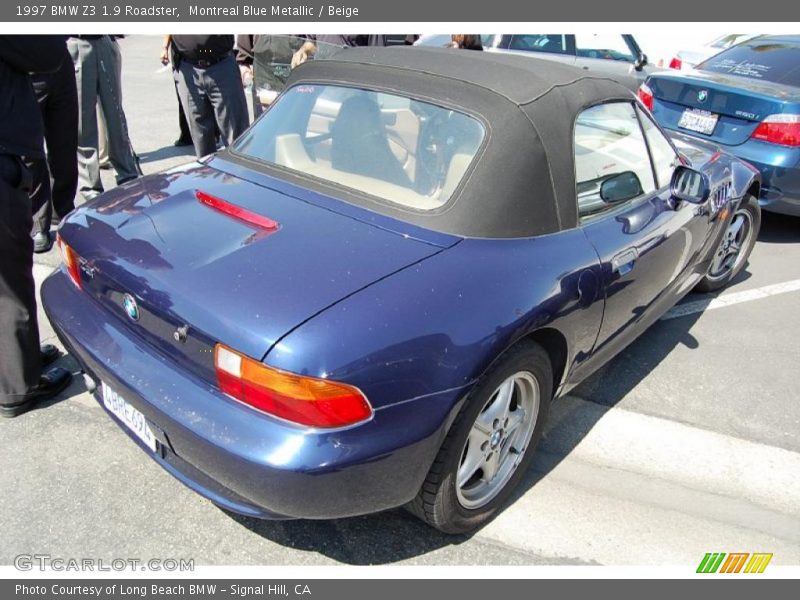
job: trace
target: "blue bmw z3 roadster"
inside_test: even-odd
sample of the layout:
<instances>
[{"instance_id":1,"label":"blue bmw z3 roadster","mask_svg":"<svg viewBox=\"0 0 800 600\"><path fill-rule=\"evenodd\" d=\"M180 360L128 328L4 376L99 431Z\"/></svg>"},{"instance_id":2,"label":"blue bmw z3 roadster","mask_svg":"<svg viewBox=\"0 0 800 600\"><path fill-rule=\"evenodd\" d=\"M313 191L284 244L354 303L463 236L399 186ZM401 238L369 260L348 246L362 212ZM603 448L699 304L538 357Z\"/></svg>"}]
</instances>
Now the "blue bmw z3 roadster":
<instances>
[{"instance_id":1,"label":"blue bmw z3 roadster","mask_svg":"<svg viewBox=\"0 0 800 600\"><path fill-rule=\"evenodd\" d=\"M404 506L435 527L450 533L471 531L491 518L508 498L530 464L552 403L614 356L692 289L720 289L745 266L760 226L758 171L709 144L666 135L630 91L616 82L549 61L439 49L349 49L297 67L277 101L232 147L201 161L121 186L74 211L61 226L59 240L64 264L43 283L43 303L59 338L81 365L100 404L146 453L183 483L225 509L262 518L334 518Z\"/></svg>"}]
</instances>

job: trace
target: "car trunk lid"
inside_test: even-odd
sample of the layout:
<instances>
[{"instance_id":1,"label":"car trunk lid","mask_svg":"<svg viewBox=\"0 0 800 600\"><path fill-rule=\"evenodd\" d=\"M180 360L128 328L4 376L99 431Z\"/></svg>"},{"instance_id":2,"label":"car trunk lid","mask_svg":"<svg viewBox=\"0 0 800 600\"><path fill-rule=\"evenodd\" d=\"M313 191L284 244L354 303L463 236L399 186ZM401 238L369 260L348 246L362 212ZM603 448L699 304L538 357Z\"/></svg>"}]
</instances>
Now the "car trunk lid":
<instances>
[{"instance_id":1,"label":"car trunk lid","mask_svg":"<svg viewBox=\"0 0 800 600\"><path fill-rule=\"evenodd\" d=\"M62 227L61 235L80 258L83 289L128 325L149 344L206 376L213 376L213 345L218 341L260 360L285 334L319 312L372 283L442 250L442 246L326 209L287 193L256 184L202 164L187 170L150 176L137 183L119 188L74 212ZM238 210L238 215L209 205L197 198L200 191ZM275 221L276 228L265 227L263 219ZM131 315L128 309L134 303L139 315ZM248 215L262 218L248 222Z\"/></svg>"},{"instance_id":2,"label":"car trunk lid","mask_svg":"<svg viewBox=\"0 0 800 600\"><path fill-rule=\"evenodd\" d=\"M758 125L766 116L785 112L792 109L797 99L797 91L789 86L742 77L705 71L690 71L683 74L659 74L647 82L655 97L654 115L666 127L727 145L739 145L748 140ZM705 111L719 117L710 135L690 130L680 124L685 111Z\"/></svg>"}]
</instances>

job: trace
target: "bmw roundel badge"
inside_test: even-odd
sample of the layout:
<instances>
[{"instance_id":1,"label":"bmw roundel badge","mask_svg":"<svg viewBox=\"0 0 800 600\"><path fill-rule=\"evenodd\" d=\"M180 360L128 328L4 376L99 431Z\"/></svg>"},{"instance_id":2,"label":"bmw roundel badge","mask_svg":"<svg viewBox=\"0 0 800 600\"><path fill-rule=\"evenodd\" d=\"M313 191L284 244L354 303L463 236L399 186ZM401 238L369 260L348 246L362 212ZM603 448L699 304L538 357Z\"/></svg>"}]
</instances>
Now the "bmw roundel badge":
<instances>
[{"instance_id":1,"label":"bmw roundel badge","mask_svg":"<svg viewBox=\"0 0 800 600\"><path fill-rule=\"evenodd\" d=\"M706 90L700 90L698 93L698 102L702 103L706 101L708 97L708 91Z\"/></svg>"},{"instance_id":2,"label":"bmw roundel badge","mask_svg":"<svg viewBox=\"0 0 800 600\"><path fill-rule=\"evenodd\" d=\"M123 306L128 317L134 321L138 321L140 315L138 305L136 301L132 295L126 293L123 297Z\"/></svg>"}]
</instances>

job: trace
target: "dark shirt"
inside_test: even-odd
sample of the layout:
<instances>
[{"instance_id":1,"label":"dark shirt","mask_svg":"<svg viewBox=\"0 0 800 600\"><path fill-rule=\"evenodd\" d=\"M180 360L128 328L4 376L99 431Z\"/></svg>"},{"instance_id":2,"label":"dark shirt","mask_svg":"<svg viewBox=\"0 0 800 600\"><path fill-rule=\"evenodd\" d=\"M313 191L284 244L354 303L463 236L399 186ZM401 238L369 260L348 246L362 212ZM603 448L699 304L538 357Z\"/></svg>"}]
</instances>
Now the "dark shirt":
<instances>
[{"instance_id":1,"label":"dark shirt","mask_svg":"<svg viewBox=\"0 0 800 600\"><path fill-rule=\"evenodd\" d=\"M234 35L172 35L171 39L174 48L181 57L191 61L206 60L217 61L230 54L234 46Z\"/></svg>"},{"instance_id":2,"label":"dark shirt","mask_svg":"<svg viewBox=\"0 0 800 600\"><path fill-rule=\"evenodd\" d=\"M32 88L29 73L41 73L52 72L58 69L64 56L65 36L47 35L1 35L0 40L0 119L0 153L35 158L44 158L43 139L43 128L40 110Z\"/></svg>"}]
</instances>

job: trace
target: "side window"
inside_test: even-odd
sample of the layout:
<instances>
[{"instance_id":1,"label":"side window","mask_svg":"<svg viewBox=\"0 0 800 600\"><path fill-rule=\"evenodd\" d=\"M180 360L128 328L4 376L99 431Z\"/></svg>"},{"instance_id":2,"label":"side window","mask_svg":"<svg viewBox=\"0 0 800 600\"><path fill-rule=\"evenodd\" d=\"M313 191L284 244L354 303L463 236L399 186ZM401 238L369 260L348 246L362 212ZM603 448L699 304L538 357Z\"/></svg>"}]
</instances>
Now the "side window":
<instances>
[{"instance_id":1,"label":"side window","mask_svg":"<svg viewBox=\"0 0 800 600\"><path fill-rule=\"evenodd\" d=\"M508 47L509 49L526 51L565 54L567 53L567 44L566 35L555 34L524 34L520 35L511 35Z\"/></svg>"},{"instance_id":2,"label":"side window","mask_svg":"<svg viewBox=\"0 0 800 600\"><path fill-rule=\"evenodd\" d=\"M577 56L581 57L611 60L617 60L629 62L634 62L636 58L633 54L622 36L617 34L576 34L575 39Z\"/></svg>"},{"instance_id":3,"label":"side window","mask_svg":"<svg viewBox=\"0 0 800 600\"><path fill-rule=\"evenodd\" d=\"M655 191L655 183L646 144L632 102L615 102L592 107L582 112L576 120L574 145L578 209L580 217L593 216L616 208L625 203Z\"/></svg>"},{"instance_id":4,"label":"side window","mask_svg":"<svg viewBox=\"0 0 800 600\"><path fill-rule=\"evenodd\" d=\"M674 168L680 164L678 156L672 146L653 122L652 119L637 107L637 113L639 114L652 157L656 175L658 188L663 188L669 186Z\"/></svg>"}]
</instances>

